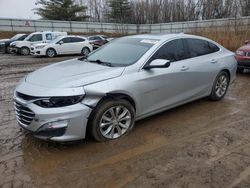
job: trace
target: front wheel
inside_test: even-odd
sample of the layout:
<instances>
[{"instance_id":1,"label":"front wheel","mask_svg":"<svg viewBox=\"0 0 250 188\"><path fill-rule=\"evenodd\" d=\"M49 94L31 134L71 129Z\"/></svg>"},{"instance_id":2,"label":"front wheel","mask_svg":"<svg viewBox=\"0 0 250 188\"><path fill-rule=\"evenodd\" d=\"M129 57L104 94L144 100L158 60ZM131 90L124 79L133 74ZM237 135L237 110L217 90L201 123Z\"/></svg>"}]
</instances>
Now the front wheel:
<instances>
[{"instance_id":1,"label":"front wheel","mask_svg":"<svg viewBox=\"0 0 250 188\"><path fill-rule=\"evenodd\" d=\"M51 58L56 56L56 51L54 49L50 48L46 51L46 56Z\"/></svg>"},{"instance_id":2,"label":"front wheel","mask_svg":"<svg viewBox=\"0 0 250 188\"><path fill-rule=\"evenodd\" d=\"M120 99L122 100L106 100L102 102L97 107L93 112L92 116L90 119L90 123L89 123L91 134L96 141L101 142L102 142L119 138L128 133L133 127L135 119L135 111L132 105L126 100Z\"/></svg>"},{"instance_id":3,"label":"front wheel","mask_svg":"<svg viewBox=\"0 0 250 188\"><path fill-rule=\"evenodd\" d=\"M6 49L5 53L10 54L11 53L10 46L7 46Z\"/></svg>"},{"instance_id":4,"label":"front wheel","mask_svg":"<svg viewBox=\"0 0 250 188\"><path fill-rule=\"evenodd\" d=\"M212 91L209 97L210 100L217 101L221 100L225 95L227 91L230 81L228 73L225 71L223 71L219 73L216 78L213 85Z\"/></svg>"},{"instance_id":5,"label":"front wheel","mask_svg":"<svg viewBox=\"0 0 250 188\"><path fill-rule=\"evenodd\" d=\"M29 55L30 53L30 49L27 47L22 47L20 51L22 55Z\"/></svg>"}]
</instances>

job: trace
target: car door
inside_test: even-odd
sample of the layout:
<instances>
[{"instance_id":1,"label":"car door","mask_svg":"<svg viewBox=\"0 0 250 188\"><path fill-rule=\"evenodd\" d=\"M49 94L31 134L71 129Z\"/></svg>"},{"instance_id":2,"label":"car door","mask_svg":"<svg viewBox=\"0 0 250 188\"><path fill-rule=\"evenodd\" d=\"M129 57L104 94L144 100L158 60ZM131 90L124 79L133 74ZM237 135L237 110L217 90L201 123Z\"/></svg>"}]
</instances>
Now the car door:
<instances>
[{"instance_id":1,"label":"car door","mask_svg":"<svg viewBox=\"0 0 250 188\"><path fill-rule=\"evenodd\" d=\"M72 49L72 44L71 39L70 37L66 37L60 40L56 43L56 50L58 54L70 54L72 50L71 47Z\"/></svg>"},{"instance_id":2,"label":"car door","mask_svg":"<svg viewBox=\"0 0 250 188\"><path fill-rule=\"evenodd\" d=\"M171 63L168 68L163 68L143 69L139 72L138 76L138 80L140 84L141 94L143 100L142 104L143 114L147 114L156 111L169 107L180 104L193 98L198 95L199 91L196 90L197 86L197 79L199 79L196 74L190 62L189 56L185 47L183 39L175 39L164 44L158 51L157 50L147 63L148 64L156 59L162 59L169 60Z\"/></svg>"},{"instance_id":3,"label":"car door","mask_svg":"<svg viewBox=\"0 0 250 188\"><path fill-rule=\"evenodd\" d=\"M220 51L220 48L214 44L208 41L202 39L190 38L186 38L188 39L183 39L185 45L188 52L188 56L189 60L184 66L190 69L186 72L189 72L194 77L196 81L192 85L192 90L194 95L203 94L209 94L211 91L211 86L213 85L214 79L218 73L218 70L220 70L219 58L219 54L215 54Z\"/></svg>"},{"instance_id":4,"label":"car door","mask_svg":"<svg viewBox=\"0 0 250 188\"><path fill-rule=\"evenodd\" d=\"M84 42L83 44L84 40L85 39L78 37L72 37L71 41L72 39L72 44L73 46L72 47L74 51L71 53L77 53L77 54L81 53L82 48L84 47Z\"/></svg>"},{"instance_id":5,"label":"car door","mask_svg":"<svg viewBox=\"0 0 250 188\"><path fill-rule=\"evenodd\" d=\"M43 38L42 34L34 34L28 41L32 42L31 43L31 45L39 44L39 43L43 42Z\"/></svg>"}]
</instances>

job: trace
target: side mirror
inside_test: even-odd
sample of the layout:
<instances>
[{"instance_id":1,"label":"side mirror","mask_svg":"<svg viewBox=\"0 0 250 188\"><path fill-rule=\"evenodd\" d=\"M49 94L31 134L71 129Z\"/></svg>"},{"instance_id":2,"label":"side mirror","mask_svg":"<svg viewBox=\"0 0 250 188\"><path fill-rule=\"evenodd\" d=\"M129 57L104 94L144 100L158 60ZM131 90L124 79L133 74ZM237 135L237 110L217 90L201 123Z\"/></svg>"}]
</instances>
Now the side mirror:
<instances>
[{"instance_id":1,"label":"side mirror","mask_svg":"<svg viewBox=\"0 0 250 188\"><path fill-rule=\"evenodd\" d=\"M149 64L145 66L144 65L144 69L160 68L168 68L170 66L171 62L168 60L160 59L156 59L154 60Z\"/></svg>"},{"instance_id":2,"label":"side mirror","mask_svg":"<svg viewBox=\"0 0 250 188\"><path fill-rule=\"evenodd\" d=\"M62 41L59 42L60 46L61 45L65 43Z\"/></svg>"},{"instance_id":3,"label":"side mirror","mask_svg":"<svg viewBox=\"0 0 250 188\"><path fill-rule=\"evenodd\" d=\"M250 44L250 41L248 40L247 39L244 43L247 45L248 44Z\"/></svg>"}]
</instances>

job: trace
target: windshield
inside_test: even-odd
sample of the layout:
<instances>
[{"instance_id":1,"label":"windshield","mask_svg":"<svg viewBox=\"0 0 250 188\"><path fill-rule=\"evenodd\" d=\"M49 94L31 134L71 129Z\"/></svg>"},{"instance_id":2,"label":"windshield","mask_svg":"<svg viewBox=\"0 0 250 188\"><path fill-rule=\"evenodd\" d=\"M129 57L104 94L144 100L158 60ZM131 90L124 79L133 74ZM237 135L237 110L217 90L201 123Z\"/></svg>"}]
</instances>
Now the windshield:
<instances>
[{"instance_id":1,"label":"windshield","mask_svg":"<svg viewBox=\"0 0 250 188\"><path fill-rule=\"evenodd\" d=\"M28 41L33 35L33 33L29 34L24 40L24 41Z\"/></svg>"},{"instance_id":2,"label":"windshield","mask_svg":"<svg viewBox=\"0 0 250 188\"><path fill-rule=\"evenodd\" d=\"M95 51L88 56L87 61L93 62L94 61L99 61L109 63L113 66L127 66L132 64L139 60L158 40L145 39L141 38L121 38L112 41L104 46Z\"/></svg>"},{"instance_id":3,"label":"windshield","mask_svg":"<svg viewBox=\"0 0 250 188\"><path fill-rule=\"evenodd\" d=\"M14 35L11 39L12 40L17 40L20 36L21 38L22 34L18 34Z\"/></svg>"}]
</instances>

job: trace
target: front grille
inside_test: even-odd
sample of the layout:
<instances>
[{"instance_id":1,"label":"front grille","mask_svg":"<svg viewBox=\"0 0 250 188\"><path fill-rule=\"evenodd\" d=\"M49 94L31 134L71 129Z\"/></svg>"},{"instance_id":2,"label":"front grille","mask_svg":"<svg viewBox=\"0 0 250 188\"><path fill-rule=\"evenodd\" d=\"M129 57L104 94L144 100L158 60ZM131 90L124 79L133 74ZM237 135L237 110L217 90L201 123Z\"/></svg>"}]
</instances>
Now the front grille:
<instances>
[{"instance_id":1,"label":"front grille","mask_svg":"<svg viewBox=\"0 0 250 188\"><path fill-rule=\"evenodd\" d=\"M35 116L35 113L28 108L24 106L16 101L15 102L15 111L17 119L17 121L21 124L26 126L30 125L33 120Z\"/></svg>"}]
</instances>

